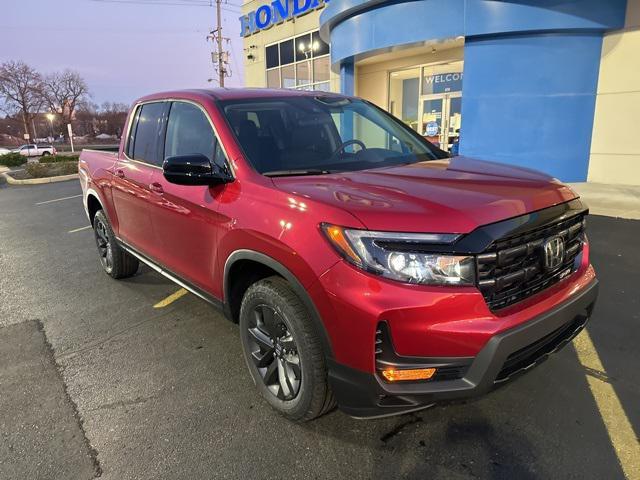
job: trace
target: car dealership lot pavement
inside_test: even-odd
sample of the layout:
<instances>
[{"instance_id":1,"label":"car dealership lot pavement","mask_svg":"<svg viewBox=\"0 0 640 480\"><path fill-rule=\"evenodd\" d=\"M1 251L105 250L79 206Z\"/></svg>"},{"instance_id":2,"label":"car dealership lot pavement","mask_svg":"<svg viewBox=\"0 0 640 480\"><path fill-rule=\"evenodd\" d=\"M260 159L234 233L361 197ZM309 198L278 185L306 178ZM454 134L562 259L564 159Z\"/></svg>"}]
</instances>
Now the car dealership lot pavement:
<instances>
[{"instance_id":1,"label":"car dealership lot pavement","mask_svg":"<svg viewBox=\"0 0 640 480\"><path fill-rule=\"evenodd\" d=\"M468 403L435 407L415 414L379 420L359 421L335 411L309 424L295 425L280 417L257 396L242 358L236 327L205 303L189 293L160 308L153 307L180 288L144 266L131 280L114 281L102 272L82 205L77 181L39 186L0 187L0 478L187 478L599 478L619 478L640 473L638 438L640 430L640 335L638 305L640 289L639 221L596 217L588 219L593 259L601 281L600 301L587 332L595 347L579 356L573 346L567 348L525 376L483 398ZM602 363L589 363L594 354Z\"/></svg>"}]
</instances>

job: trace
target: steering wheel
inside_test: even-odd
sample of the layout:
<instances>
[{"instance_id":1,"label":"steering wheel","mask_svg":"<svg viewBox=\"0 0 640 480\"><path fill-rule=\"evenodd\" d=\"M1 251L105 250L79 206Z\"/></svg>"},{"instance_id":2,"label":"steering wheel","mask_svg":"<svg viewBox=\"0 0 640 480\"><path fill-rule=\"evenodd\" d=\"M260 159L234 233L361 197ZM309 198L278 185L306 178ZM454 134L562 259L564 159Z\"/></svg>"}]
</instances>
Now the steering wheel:
<instances>
[{"instance_id":1,"label":"steering wheel","mask_svg":"<svg viewBox=\"0 0 640 480\"><path fill-rule=\"evenodd\" d=\"M361 141L356 139L352 139L344 142L333 152L330 158L334 158L336 156L341 152L343 152L345 148L351 145L355 145L356 144L360 146L363 151L367 148L365 144Z\"/></svg>"}]
</instances>

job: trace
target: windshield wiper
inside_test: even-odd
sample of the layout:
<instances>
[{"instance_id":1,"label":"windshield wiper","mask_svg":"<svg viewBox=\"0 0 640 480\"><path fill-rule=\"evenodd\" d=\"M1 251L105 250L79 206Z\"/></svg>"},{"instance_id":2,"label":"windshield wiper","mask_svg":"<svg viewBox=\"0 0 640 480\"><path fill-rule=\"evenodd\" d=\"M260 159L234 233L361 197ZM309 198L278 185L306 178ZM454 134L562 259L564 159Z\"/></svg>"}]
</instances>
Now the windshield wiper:
<instances>
[{"instance_id":1,"label":"windshield wiper","mask_svg":"<svg viewBox=\"0 0 640 480\"><path fill-rule=\"evenodd\" d=\"M269 177L296 176L313 175L319 175L333 173L329 170L321 169L293 169L291 170L276 170L264 172L262 174Z\"/></svg>"}]
</instances>

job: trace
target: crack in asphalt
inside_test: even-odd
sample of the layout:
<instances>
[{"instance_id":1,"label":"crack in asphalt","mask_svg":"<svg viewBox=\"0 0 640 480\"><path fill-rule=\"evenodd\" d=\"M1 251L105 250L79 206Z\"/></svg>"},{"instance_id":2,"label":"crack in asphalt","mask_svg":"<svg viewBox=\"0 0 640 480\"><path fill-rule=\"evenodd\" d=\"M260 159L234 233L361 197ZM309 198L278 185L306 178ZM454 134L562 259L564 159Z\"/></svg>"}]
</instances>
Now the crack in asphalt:
<instances>
[{"instance_id":1,"label":"crack in asphalt","mask_svg":"<svg viewBox=\"0 0 640 480\"><path fill-rule=\"evenodd\" d=\"M161 314L150 317L120 330L105 338L96 342L91 343L83 347L62 353L58 355L58 358L66 358L97 348L114 339L146 323L157 320L175 313L172 309Z\"/></svg>"},{"instance_id":2,"label":"crack in asphalt","mask_svg":"<svg viewBox=\"0 0 640 480\"><path fill-rule=\"evenodd\" d=\"M610 376L605 372L595 369L589 367L583 366L586 374L593 377L598 379L604 382L612 384L617 379Z\"/></svg>"},{"instance_id":3,"label":"crack in asphalt","mask_svg":"<svg viewBox=\"0 0 640 480\"><path fill-rule=\"evenodd\" d=\"M61 382L65 398L69 403L72 409L74 419L75 419L82 434L83 440L89 454L89 457L93 465L94 473L94 479L102 476L102 469L98 459L98 453L88 439L84 426L84 421L80 413L77 405L71 397L68 391L66 383L62 374L61 369L56 360L55 354L55 350L49 340L46 333L43 322L39 319L32 320L36 323L38 329L43 335L45 347L48 353L47 357L52 364Z\"/></svg>"},{"instance_id":4,"label":"crack in asphalt","mask_svg":"<svg viewBox=\"0 0 640 480\"><path fill-rule=\"evenodd\" d=\"M403 431L407 427L413 424L419 423L423 421L423 418L414 414L412 414L409 419L397 425L391 430L380 437L381 441L386 444L388 442Z\"/></svg>"},{"instance_id":5,"label":"crack in asphalt","mask_svg":"<svg viewBox=\"0 0 640 480\"><path fill-rule=\"evenodd\" d=\"M113 402L102 404L90 410L93 411L113 409L121 407L131 406L145 403L150 400L158 398L161 395L157 394L144 397L139 396L134 399L128 400L120 400Z\"/></svg>"}]
</instances>

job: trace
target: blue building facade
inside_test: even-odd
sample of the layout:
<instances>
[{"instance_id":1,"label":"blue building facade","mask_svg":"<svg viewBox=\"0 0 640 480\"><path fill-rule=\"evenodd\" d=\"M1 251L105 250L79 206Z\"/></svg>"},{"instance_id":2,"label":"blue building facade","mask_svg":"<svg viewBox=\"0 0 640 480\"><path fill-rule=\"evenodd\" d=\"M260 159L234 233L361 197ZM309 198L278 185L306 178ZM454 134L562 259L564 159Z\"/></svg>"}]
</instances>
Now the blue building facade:
<instances>
[{"instance_id":1,"label":"blue building facade","mask_svg":"<svg viewBox=\"0 0 640 480\"><path fill-rule=\"evenodd\" d=\"M354 94L357 81L357 65L361 62L422 45L438 44L449 39L463 39L464 66L457 79L448 74L425 77L434 82L461 82L461 95L454 97L461 106L459 154L542 170L564 181L585 181L587 177L603 36L606 32L622 28L625 22L626 0L415 0L411 1L365 0L330 0L320 14L320 35L331 47L331 68L340 74L340 90L346 94ZM430 122L420 125L426 135L439 126Z\"/></svg>"}]
</instances>

